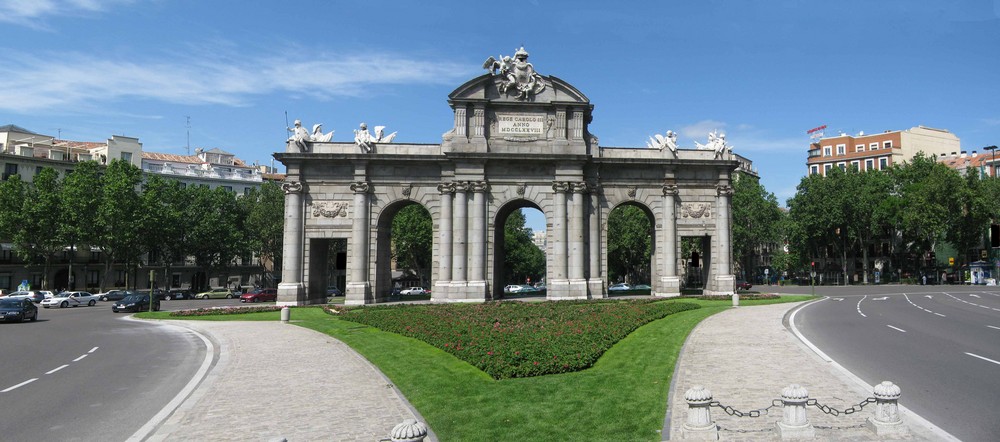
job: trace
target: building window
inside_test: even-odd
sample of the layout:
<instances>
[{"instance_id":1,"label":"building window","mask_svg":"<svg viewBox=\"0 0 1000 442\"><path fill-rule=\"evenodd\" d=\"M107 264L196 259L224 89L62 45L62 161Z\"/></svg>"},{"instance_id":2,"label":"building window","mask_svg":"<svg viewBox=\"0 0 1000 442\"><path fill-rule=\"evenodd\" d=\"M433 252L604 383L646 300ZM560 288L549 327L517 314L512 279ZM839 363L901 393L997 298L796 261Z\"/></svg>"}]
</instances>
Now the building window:
<instances>
[{"instance_id":1,"label":"building window","mask_svg":"<svg viewBox=\"0 0 1000 442\"><path fill-rule=\"evenodd\" d=\"M832 164L824 164L824 176L826 176L828 174L832 167Z\"/></svg>"},{"instance_id":2,"label":"building window","mask_svg":"<svg viewBox=\"0 0 1000 442\"><path fill-rule=\"evenodd\" d=\"M7 163L4 168L3 179L5 180L9 178L10 176L18 174L18 165L14 163Z\"/></svg>"},{"instance_id":3,"label":"building window","mask_svg":"<svg viewBox=\"0 0 1000 442\"><path fill-rule=\"evenodd\" d=\"M836 164L842 171L846 171L846 163L844 162L840 162Z\"/></svg>"},{"instance_id":4,"label":"building window","mask_svg":"<svg viewBox=\"0 0 1000 442\"><path fill-rule=\"evenodd\" d=\"M817 165L814 165L810 166L810 173L811 175L820 173L819 172L819 166Z\"/></svg>"},{"instance_id":5,"label":"building window","mask_svg":"<svg viewBox=\"0 0 1000 442\"><path fill-rule=\"evenodd\" d=\"M121 158L124 162L131 163L132 161L132 153L130 152L121 152Z\"/></svg>"},{"instance_id":6,"label":"building window","mask_svg":"<svg viewBox=\"0 0 1000 442\"><path fill-rule=\"evenodd\" d=\"M99 284L100 271L96 270L88 270L86 278L86 284L91 287L96 286Z\"/></svg>"},{"instance_id":7,"label":"building window","mask_svg":"<svg viewBox=\"0 0 1000 442\"><path fill-rule=\"evenodd\" d=\"M831 151L831 146L824 146L823 149L823 156L832 156Z\"/></svg>"},{"instance_id":8,"label":"building window","mask_svg":"<svg viewBox=\"0 0 1000 442\"><path fill-rule=\"evenodd\" d=\"M233 192L233 190L232 186L222 186L224 191L231 193Z\"/></svg>"},{"instance_id":9,"label":"building window","mask_svg":"<svg viewBox=\"0 0 1000 442\"><path fill-rule=\"evenodd\" d=\"M864 152L865 150L865 145L863 144L858 144L860 145L856 145L856 152Z\"/></svg>"},{"instance_id":10,"label":"building window","mask_svg":"<svg viewBox=\"0 0 1000 442\"><path fill-rule=\"evenodd\" d=\"M878 143L876 142L874 143L870 143L869 146L869 150L871 150L873 151L878 149Z\"/></svg>"},{"instance_id":11,"label":"building window","mask_svg":"<svg viewBox=\"0 0 1000 442\"><path fill-rule=\"evenodd\" d=\"M12 289L12 281L11 283L12 278L10 273L0 273L0 288L7 289Z\"/></svg>"},{"instance_id":12,"label":"building window","mask_svg":"<svg viewBox=\"0 0 1000 442\"><path fill-rule=\"evenodd\" d=\"M846 153L846 145L840 144L841 145L837 145L836 148L837 155L845 155Z\"/></svg>"},{"instance_id":13,"label":"building window","mask_svg":"<svg viewBox=\"0 0 1000 442\"><path fill-rule=\"evenodd\" d=\"M251 188L249 187L245 187L244 190L243 195L246 196L250 194L251 190Z\"/></svg>"},{"instance_id":14,"label":"building window","mask_svg":"<svg viewBox=\"0 0 1000 442\"><path fill-rule=\"evenodd\" d=\"M879 169L882 170L887 169L888 162L888 158L886 157L881 157L883 158L879 158Z\"/></svg>"},{"instance_id":15,"label":"building window","mask_svg":"<svg viewBox=\"0 0 1000 442\"><path fill-rule=\"evenodd\" d=\"M874 168L874 160L872 159L866 159L865 162L865 170L873 170Z\"/></svg>"},{"instance_id":16,"label":"building window","mask_svg":"<svg viewBox=\"0 0 1000 442\"><path fill-rule=\"evenodd\" d=\"M884 141L883 144L883 148L887 149L891 149L893 147L892 145L892 141Z\"/></svg>"},{"instance_id":17,"label":"building window","mask_svg":"<svg viewBox=\"0 0 1000 442\"><path fill-rule=\"evenodd\" d=\"M859 171L860 171L860 162L859 160L855 160L851 162L851 166L854 170Z\"/></svg>"},{"instance_id":18,"label":"building window","mask_svg":"<svg viewBox=\"0 0 1000 442\"><path fill-rule=\"evenodd\" d=\"M36 166L35 170L35 174L36 176L38 175L42 172L43 168L42 166Z\"/></svg>"},{"instance_id":19,"label":"building window","mask_svg":"<svg viewBox=\"0 0 1000 442\"><path fill-rule=\"evenodd\" d=\"M12 250L9 249L5 247L1 249L0 250L0 262L8 263L12 261L13 255Z\"/></svg>"}]
</instances>

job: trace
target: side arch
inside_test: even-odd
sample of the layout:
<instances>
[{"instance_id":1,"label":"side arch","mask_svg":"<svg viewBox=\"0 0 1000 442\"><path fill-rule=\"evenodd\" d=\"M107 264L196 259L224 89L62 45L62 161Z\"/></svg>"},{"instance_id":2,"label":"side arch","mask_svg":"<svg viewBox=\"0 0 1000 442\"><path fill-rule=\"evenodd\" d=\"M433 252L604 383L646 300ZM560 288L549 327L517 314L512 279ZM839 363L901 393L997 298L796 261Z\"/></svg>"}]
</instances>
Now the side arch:
<instances>
[{"instance_id":1,"label":"side arch","mask_svg":"<svg viewBox=\"0 0 1000 442\"><path fill-rule=\"evenodd\" d=\"M373 272L374 278L373 294L377 301L385 301L393 296L394 279L406 276L405 271L412 270L425 289L431 287L433 283L434 249L436 245L433 240L435 230L433 218L431 212L427 206L416 201L408 199L399 199L386 204L377 214L375 229ZM431 249L427 250L423 260L417 260L424 263L413 268L413 261L401 263L395 261L393 257L392 230L393 221L401 211L412 206L423 208L422 215L426 216L426 232L418 232L427 235L426 242Z\"/></svg>"}]
</instances>

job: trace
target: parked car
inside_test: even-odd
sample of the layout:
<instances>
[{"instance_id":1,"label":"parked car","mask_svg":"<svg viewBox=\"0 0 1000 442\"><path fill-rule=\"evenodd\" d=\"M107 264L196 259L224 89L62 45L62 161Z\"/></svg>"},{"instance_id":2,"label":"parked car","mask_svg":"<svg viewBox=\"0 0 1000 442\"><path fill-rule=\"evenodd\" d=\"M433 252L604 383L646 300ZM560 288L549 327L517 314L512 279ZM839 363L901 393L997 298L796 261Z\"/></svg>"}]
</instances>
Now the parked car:
<instances>
[{"instance_id":1,"label":"parked car","mask_svg":"<svg viewBox=\"0 0 1000 442\"><path fill-rule=\"evenodd\" d=\"M190 290L184 289L173 289L168 291L168 292L164 297L165 300L179 300L192 299L193 295Z\"/></svg>"},{"instance_id":2,"label":"parked car","mask_svg":"<svg viewBox=\"0 0 1000 442\"><path fill-rule=\"evenodd\" d=\"M55 293L51 291L45 290L38 291L44 295L44 298L50 298L55 296Z\"/></svg>"},{"instance_id":3,"label":"parked car","mask_svg":"<svg viewBox=\"0 0 1000 442\"><path fill-rule=\"evenodd\" d=\"M75 307L83 305L88 306L93 306L97 304L98 297L88 292L80 291L64 291L50 298L44 299L40 304L45 308L49 308L55 306L62 308L69 307Z\"/></svg>"},{"instance_id":4,"label":"parked car","mask_svg":"<svg viewBox=\"0 0 1000 442\"><path fill-rule=\"evenodd\" d=\"M144 294L132 294L116 302L112 306L112 312L134 312L149 311L149 293ZM160 300L155 300L153 304L153 311L160 311Z\"/></svg>"},{"instance_id":5,"label":"parked car","mask_svg":"<svg viewBox=\"0 0 1000 442\"><path fill-rule=\"evenodd\" d=\"M328 287L327 288L326 293L328 297L333 296L343 296L343 293L338 287L334 286L330 286Z\"/></svg>"},{"instance_id":6,"label":"parked car","mask_svg":"<svg viewBox=\"0 0 1000 442\"><path fill-rule=\"evenodd\" d=\"M752 284L750 282L743 280L736 280L735 285L736 290L749 290L752 288Z\"/></svg>"},{"instance_id":7,"label":"parked car","mask_svg":"<svg viewBox=\"0 0 1000 442\"><path fill-rule=\"evenodd\" d=\"M639 284L632 286L631 290L635 292L636 295L650 295L652 290L651 286L647 284Z\"/></svg>"},{"instance_id":8,"label":"parked car","mask_svg":"<svg viewBox=\"0 0 1000 442\"><path fill-rule=\"evenodd\" d=\"M277 297L277 289L255 289L240 296L240 302L245 303L249 302L251 303L271 301L276 301Z\"/></svg>"},{"instance_id":9,"label":"parked car","mask_svg":"<svg viewBox=\"0 0 1000 442\"><path fill-rule=\"evenodd\" d=\"M631 290L633 289L631 285L627 283L617 283L608 287L608 292L615 291L626 291Z\"/></svg>"},{"instance_id":10,"label":"parked car","mask_svg":"<svg viewBox=\"0 0 1000 442\"><path fill-rule=\"evenodd\" d=\"M422 295L428 292L421 287L409 287L400 291L400 295Z\"/></svg>"},{"instance_id":11,"label":"parked car","mask_svg":"<svg viewBox=\"0 0 1000 442\"><path fill-rule=\"evenodd\" d=\"M237 297L232 290L228 288L217 288L206 292L202 292L195 295L196 298L203 299L231 299Z\"/></svg>"},{"instance_id":12,"label":"parked car","mask_svg":"<svg viewBox=\"0 0 1000 442\"><path fill-rule=\"evenodd\" d=\"M27 291L20 291L14 292L7 296L7 298L19 298L28 299L35 303L39 303L46 298L43 293L39 291L33 290Z\"/></svg>"},{"instance_id":13,"label":"parked car","mask_svg":"<svg viewBox=\"0 0 1000 442\"><path fill-rule=\"evenodd\" d=\"M7 322L22 322L27 319L31 321L37 321L38 309L30 299L26 298L17 298L5 297L0 299L0 321Z\"/></svg>"},{"instance_id":14,"label":"parked car","mask_svg":"<svg viewBox=\"0 0 1000 442\"><path fill-rule=\"evenodd\" d=\"M114 301L121 300L130 295L135 293L130 291L124 290L110 290L106 292L96 294L101 301Z\"/></svg>"},{"instance_id":15,"label":"parked car","mask_svg":"<svg viewBox=\"0 0 1000 442\"><path fill-rule=\"evenodd\" d=\"M511 284L513 285L508 285L504 287L504 293L517 293L526 292L528 286L519 285L515 284Z\"/></svg>"}]
</instances>

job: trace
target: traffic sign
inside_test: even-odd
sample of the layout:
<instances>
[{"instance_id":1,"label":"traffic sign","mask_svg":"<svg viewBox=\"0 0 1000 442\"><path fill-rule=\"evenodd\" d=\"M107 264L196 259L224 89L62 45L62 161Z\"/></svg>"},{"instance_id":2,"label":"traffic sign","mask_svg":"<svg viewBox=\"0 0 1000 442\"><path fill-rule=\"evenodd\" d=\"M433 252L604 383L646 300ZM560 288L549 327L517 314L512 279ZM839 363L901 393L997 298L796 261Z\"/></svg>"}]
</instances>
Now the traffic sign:
<instances>
[{"instance_id":1,"label":"traffic sign","mask_svg":"<svg viewBox=\"0 0 1000 442\"><path fill-rule=\"evenodd\" d=\"M954 264L954 257L949 257L949 266L953 266Z\"/></svg>"}]
</instances>

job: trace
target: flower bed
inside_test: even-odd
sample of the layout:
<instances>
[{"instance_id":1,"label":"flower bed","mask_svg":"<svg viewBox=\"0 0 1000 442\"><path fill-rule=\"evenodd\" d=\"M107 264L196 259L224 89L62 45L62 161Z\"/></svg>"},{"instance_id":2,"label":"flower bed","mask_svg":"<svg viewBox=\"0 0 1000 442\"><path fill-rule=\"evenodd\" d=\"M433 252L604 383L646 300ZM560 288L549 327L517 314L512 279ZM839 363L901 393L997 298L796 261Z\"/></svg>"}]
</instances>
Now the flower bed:
<instances>
[{"instance_id":1,"label":"flower bed","mask_svg":"<svg viewBox=\"0 0 1000 442\"><path fill-rule=\"evenodd\" d=\"M771 293L756 293L752 294L739 294L739 300L755 300L776 299L780 297L780 295ZM731 295L703 295L697 297L697 299L718 301L719 300L730 300L732 299Z\"/></svg>"},{"instance_id":2,"label":"flower bed","mask_svg":"<svg viewBox=\"0 0 1000 442\"><path fill-rule=\"evenodd\" d=\"M250 306L244 307L240 306L230 307L223 307L201 308L190 310L184 310L171 312L169 316L174 317L208 316L215 315L243 314L246 313L267 312L280 311L283 306L268 305L266 306Z\"/></svg>"},{"instance_id":3,"label":"flower bed","mask_svg":"<svg viewBox=\"0 0 1000 442\"><path fill-rule=\"evenodd\" d=\"M528 303L514 302L491 302L480 304L400 305L357 308L324 308L329 312L338 314L342 319L369 325L387 331L418 339L452 354L482 370L496 379L526 377L582 370L593 365L601 355L617 342L644 324L677 312L699 308L694 304L653 300L578 301Z\"/></svg>"}]
</instances>

